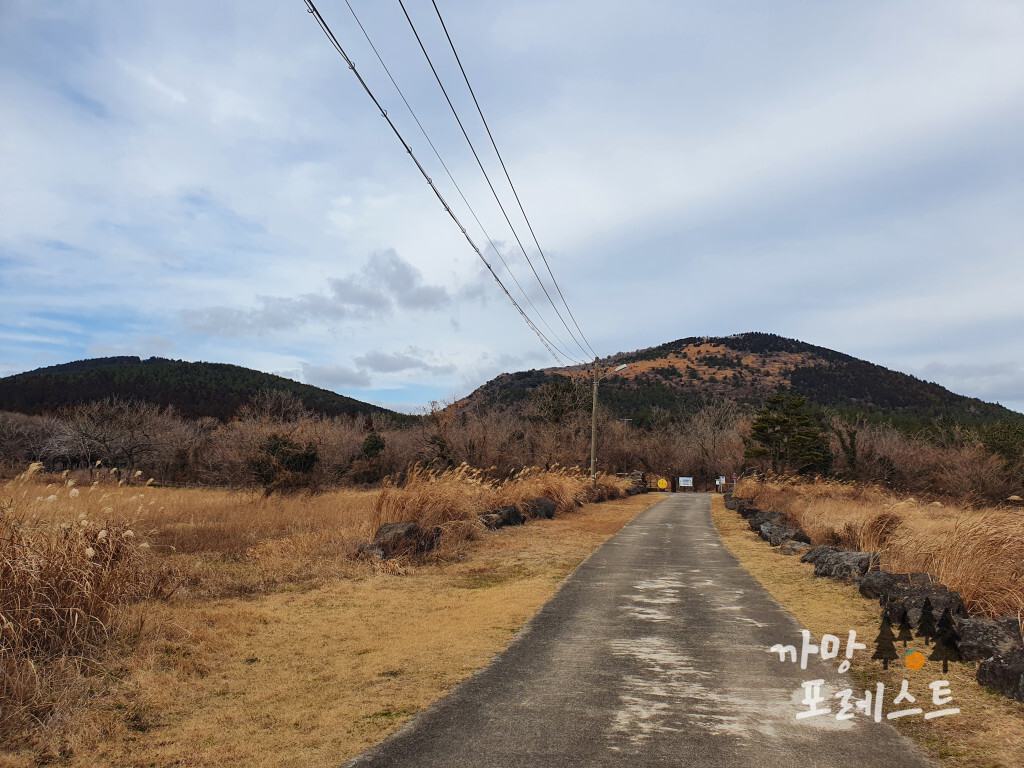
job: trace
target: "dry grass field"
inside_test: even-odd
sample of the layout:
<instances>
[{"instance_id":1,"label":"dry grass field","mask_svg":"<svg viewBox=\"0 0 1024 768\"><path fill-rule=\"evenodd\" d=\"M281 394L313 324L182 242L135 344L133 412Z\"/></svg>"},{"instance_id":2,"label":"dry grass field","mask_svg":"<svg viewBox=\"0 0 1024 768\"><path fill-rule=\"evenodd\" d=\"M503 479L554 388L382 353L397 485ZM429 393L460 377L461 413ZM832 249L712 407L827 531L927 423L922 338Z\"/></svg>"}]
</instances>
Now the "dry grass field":
<instances>
[{"instance_id":1,"label":"dry grass field","mask_svg":"<svg viewBox=\"0 0 1024 768\"><path fill-rule=\"evenodd\" d=\"M830 482L794 483L783 480L761 483L748 480L739 483L736 495L751 499L760 509L783 511L807 533L815 544L833 544L857 550L880 552L882 569L896 573L925 572L961 594L970 612L989 617L1024 616L1024 509L956 506L899 497L878 487Z\"/></svg>"},{"instance_id":2,"label":"dry grass field","mask_svg":"<svg viewBox=\"0 0 1024 768\"><path fill-rule=\"evenodd\" d=\"M863 598L854 586L813 576L813 567L772 548L749 529L747 522L734 512L725 509L722 496L714 495L712 517L727 547L774 598L795 616L800 623L818 637L828 633L843 636L851 629L870 642L878 633L879 613L877 602ZM985 690L975 681L975 664L952 664L946 676L961 714L929 721L906 718L894 722L946 768L1018 768L1024 764L1024 705ZM925 689L936 676L928 667L916 672L898 664L884 671L880 663L862 655L855 656L851 673L858 684L870 690L878 681L898 690L901 679L909 679L912 690Z\"/></svg>"},{"instance_id":3,"label":"dry grass field","mask_svg":"<svg viewBox=\"0 0 1024 768\"><path fill-rule=\"evenodd\" d=\"M378 491L343 490L312 496L271 497L223 490L75 483L71 476L43 478L30 472L0 487L0 669L0 764L35 765L41 760L70 765L333 765L377 741L501 650L515 630L550 597L563 577L605 539L655 499L644 496L576 507L595 494L580 472L527 470L498 482L464 467L442 474L416 469L401 488L389 484ZM440 550L423 559L359 560L352 556L380 523L411 519L443 528ZM558 518L489 532L476 521L477 511L545 494L559 502ZM612 478L605 481L604 496L620 493Z\"/></svg>"}]
</instances>

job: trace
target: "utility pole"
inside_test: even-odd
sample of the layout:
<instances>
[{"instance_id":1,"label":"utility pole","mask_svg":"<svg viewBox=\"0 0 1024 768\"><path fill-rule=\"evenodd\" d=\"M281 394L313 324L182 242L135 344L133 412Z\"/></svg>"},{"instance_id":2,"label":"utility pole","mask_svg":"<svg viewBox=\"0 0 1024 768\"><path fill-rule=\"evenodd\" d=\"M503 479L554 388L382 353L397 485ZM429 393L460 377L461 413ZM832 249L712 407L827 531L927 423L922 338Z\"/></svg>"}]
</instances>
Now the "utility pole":
<instances>
[{"instance_id":1,"label":"utility pole","mask_svg":"<svg viewBox=\"0 0 1024 768\"><path fill-rule=\"evenodd\" d=\"M628 364L622 364L600 377L598 377L598 360L595 356L594 365L594 373L592 403L592 425L591 448L591 466L592 483L595 488L596 486L596 426L597 400L598 382L612 373L618 372L626 368Z\"/></svg>"},{"instance_id":2,"label":"utility pole","mask_svg":"<svg viewBox=\"0 0 1024 768\"><path fill-rule=\"evenodd\" d=\"M598 379L597 373L598 369L598 358L595 356L594 365L594 371L592 401L592 425L591 448L591 464L592 486L596 487L596 424Z\"/></svg>"}]
</instances>

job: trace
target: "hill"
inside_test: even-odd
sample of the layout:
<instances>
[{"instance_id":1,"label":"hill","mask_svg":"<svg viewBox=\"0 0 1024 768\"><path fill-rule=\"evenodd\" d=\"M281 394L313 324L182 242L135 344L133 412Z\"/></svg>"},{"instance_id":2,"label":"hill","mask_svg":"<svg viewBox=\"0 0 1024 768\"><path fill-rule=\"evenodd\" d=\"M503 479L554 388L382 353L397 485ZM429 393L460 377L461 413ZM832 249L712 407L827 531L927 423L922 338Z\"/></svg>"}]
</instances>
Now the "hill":
<instances>
[{"instance_id":1,"label":"hill","mask_svg":"<svg viewBox=\"0 0 1024 768\"><path fill-rule=\"evenodd\" d=\"M255 394L263 389L281 390L299 397L308 409L329 416L378 413L404 417L387 409L283 377L229 364L179 361L155 357L143 360L138 357L107 357L79 361L48 367L0 379L0 410L32 414L48 413L64 406L116 396L140 400L164 406L171 406L182 415L192 418L210 416L223 420L229 419Z\"/></svg>"},{"instance_id":2,"label":"hill","mask_svg":"<svg viewBox=\"0 0 1024 768\"><path fill-rule=\"evenodd\" d=\"M973 425L1005 420L1021 420L1024 416L1001 406L956 394L935 384L832 350L768 333L745 333L727 337L689 337L645 349L613 355L598 362L602 371L626 362L630 367L601 381L601 402L619 418L629 418L642 425L659 412L684 413L711 399L727 399L742 405L760 406L766 396L779 391L806 396L810 402L850 416L860 414L873 421L890 421L901 426L920 426L940 419ZM503 374L488 382L459 404L464 407L495 407L519 410L535 390L561 376L591 381L592 369L576 366Z\"/></svg>"}]
</instances>

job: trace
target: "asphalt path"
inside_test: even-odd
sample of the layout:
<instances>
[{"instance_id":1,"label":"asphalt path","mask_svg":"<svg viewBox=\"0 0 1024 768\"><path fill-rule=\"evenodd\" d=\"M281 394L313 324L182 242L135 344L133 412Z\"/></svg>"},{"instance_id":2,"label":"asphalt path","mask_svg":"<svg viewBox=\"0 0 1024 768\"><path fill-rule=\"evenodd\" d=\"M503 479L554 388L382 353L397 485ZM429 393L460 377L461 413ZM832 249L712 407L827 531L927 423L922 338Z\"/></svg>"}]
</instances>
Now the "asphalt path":
<instances>
[{"instance_id":1,"label":"asphalt path","mask_svg":"<svg viewBox=\"0 0 1024 768\"><path fill-rule=\"evenodd\" d=\"M674 494L644 511L590 556L514 639L508 650L379 745L348 762L345 766L430 767L659 766L755 767L916 768L934 765L882 715L856 710L854 719L836 719L840 702L832 694L849 687L860 700L865 692L836 670L836 663L812 657L806 670L768 650L776 644L801 646L801 626L754 581L723 545L710 519L710 497L705 494ZM799 719L796 714L810 710L804 681L825 680L817 709L830 708L829 713ZM931 691L918 692L918 705L931 710ZM891 707L893 692L885 692L886 711L908 707Z\"/></svg>"}]
</instances>

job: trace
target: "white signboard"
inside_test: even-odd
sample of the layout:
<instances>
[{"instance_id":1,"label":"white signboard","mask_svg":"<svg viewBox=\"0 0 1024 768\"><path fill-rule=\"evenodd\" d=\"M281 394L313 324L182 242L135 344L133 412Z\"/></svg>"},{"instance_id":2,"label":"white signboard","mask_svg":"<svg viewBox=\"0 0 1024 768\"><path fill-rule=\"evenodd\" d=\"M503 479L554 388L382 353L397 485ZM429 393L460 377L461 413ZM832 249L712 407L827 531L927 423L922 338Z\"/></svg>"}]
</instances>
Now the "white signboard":
<instances>
[{"instance_id":1,"label":"white signboard","mask_svg":"<svg viewBox=\"0 0 1024 768\"><path fill-rule=\"evenodd\" d=\"M679 487L693 487L693 477L679 477Z\"/></svg>"}]
</instances>

